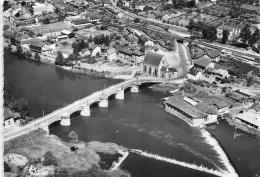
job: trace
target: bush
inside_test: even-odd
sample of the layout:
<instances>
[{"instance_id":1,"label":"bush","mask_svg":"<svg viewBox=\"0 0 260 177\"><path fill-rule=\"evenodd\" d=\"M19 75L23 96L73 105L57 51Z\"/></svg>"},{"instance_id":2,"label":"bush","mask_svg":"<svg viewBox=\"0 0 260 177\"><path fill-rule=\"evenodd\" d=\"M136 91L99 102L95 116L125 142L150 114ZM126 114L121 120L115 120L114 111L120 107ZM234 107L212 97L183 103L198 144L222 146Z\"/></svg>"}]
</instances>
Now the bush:
<instances>
[{"instance_id":1,"label":"bush","mask_svg":"<svg viewBox=\"0 0 260 177\"><path fill-rule=\"evenodd\" d=\"M5 161L4 164L4 172L10 172L11 170L11 169L7 163Z\"/></svg>"},{"instance_id":2,"label":"bush","mask_svg":"<svg viewBox=\"0 0 260 177\"><path fill-rule=\"evenodd\" d=\"M60 43L64 46L68 45L68 43L69 42L65 41Z\"/></svg>"},{"instance_id":3,"label":"bush","mask_svg":"<svg viewBox=\"0 0 260 177\"><path fill-rule=\"evenodd\" d=\"M44 166L57 165L57 158L49 151L48 151L44 154L43 159L44 157L43 164Z\"/></svg>"},{"instance_id":4,"label":"bush","mask_svg":"<svg viewBox=\"0 0 260 177\"><path fill-rule=\"evenodd\" d=\"M73 131L71 132L70 132L68 136L71 143L77 143L78 141L78 135Z\"/></svg>"}]
</instances>

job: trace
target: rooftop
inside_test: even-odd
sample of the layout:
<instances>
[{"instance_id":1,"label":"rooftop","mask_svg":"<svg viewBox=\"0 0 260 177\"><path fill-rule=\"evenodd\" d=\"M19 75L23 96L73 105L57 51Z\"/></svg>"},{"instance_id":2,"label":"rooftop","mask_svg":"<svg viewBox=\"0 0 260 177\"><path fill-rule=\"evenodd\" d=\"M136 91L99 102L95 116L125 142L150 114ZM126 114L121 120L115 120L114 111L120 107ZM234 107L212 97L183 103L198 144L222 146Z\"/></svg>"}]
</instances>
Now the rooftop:
<instances>
[{"instance_id":1,"label":"rooftop","mask_svg":"<svg viewBox=\"0 0 260 177\"><path fill-rule=\"evenodd\" d=\"M221 52L218 50L212 50L208 52L207 51L207 55L211 58L215 58L221 55Z\"/></svg>"},{"instance_id":2,"label":"rooftop","mask_svg":"<svg viewBox=\"0 0 260 177\"><path fill-rule=\"evenodd\" d=\"M169 97L171 98L167 99L166 103L169 104L174 107L180 110L181 110L190 116L196 119L197 118L202 118L206 117L206 114L205 114L190 104L185 101L184 101L182 96L176 96L172 97Z\"/></svg>"},{"instance_id":3,"label":"rooftop","mask_svg":"<svg viewBox=\"0 0 260 177\"><path fill-rule=\"evenodd\" d=\"M143 62L154 66L159 66L160 63L163 57L164 56L150 51L149 50L146 54Z\"/></svg>"},{"instance_id":4,"label":"rooftop","mask_svg":"<svg viewBox=\"0 0 260 177\"><path fill-rule=\"evenodd\" d=\"M242 113L237 115L237 118L241 119L254 125L258 125L256 126L260 127L260 115L257 113L255 113L249 110L249 111Z\"/></svg>"},{"instance_id":5,"label":"rooftop","mask_svg":"<svg viewBox=\"0 0 260 177\"><path fill-rule=\"evenodd\" d=\"M251 108L252 110L253 108L256 112L260 112L260 104L258 103L254 103Z\"/></svg>"},{"instance_id":6,"label":"rooftop","mask_svg":"<svg viewBox=\"0 0 260 177\"><path fill-rule=\"evenodd\" d=\"M92 23L87 19L75 19L77 20L73 20L73 22L75 25L79 25L88 23Z\"/></svg>"},{"instance_id":7,"label":"rooftop","mask_svg":"<svg viewBox=\"0 0 260 177\"><path fill-rule=\"evenodd\" d=\"M194 65L200 66L206 68L211 62L211 60L210 59L206 57L204 57L194 60Z\"/></svg>"}]
</instances>

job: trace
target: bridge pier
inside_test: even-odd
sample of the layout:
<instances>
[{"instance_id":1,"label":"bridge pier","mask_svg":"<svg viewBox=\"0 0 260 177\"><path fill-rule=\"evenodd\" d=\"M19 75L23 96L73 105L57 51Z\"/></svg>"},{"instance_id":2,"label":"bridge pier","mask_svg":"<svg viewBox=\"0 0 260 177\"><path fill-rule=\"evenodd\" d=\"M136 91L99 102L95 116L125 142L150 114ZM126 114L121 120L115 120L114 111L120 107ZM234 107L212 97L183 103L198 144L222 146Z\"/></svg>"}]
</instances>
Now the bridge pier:
<instances>
[{"instance_id":1,"label":"bridge pier","mask_svg":"<svg viewBox=\"0 0 260 177\"><path fill-rule=\"evenodd\" d=\"M70 126L71 125L70 118L70 114L66 113L61 115L61 120L60 125L65 126Z\"/></svg>"},{"instance_id":2,"label":"bridge pier","mask_svg":"<svg viewBox=\"0 0 260 177\"><path fill-rule=\"evenodd\" d=\"M133 93L138 93L139 91L139 86L137 85L133 85L130 91Z\"/></svg>"},{"instance_id":3,"label":"bridge pier","mask_svg":"<svg viewBox=\"0 0 260 177\"><path fill-rule=\"evenodd\" d=\"M115 98L119 100L123 100L124 98L124 90L122 90L118 91L118 92L115 96Z\"/></svg>"},{"instance_id":4,"label":"bridge pier","mask_svg":"<svg viewBox=\"0 0 260 177\"><path fill-rule=\"evenodd\" d=\"M108 98L104 98L100 100L102 101L99 102L99 107L108 107Z\"/></svg>"},{"instance_id":5,"label":"bridge pier","mask_svg":"<svg viewBox=\"0 0 260 177\"><path fill-rule=\"evenodd\" d=\"M83 116L90 116L90 106L88 105L84 107L82 111L81 109L80 115Z\"/></svg>"},{"instance_id":6,"label":"bridge pier","mask_svg":"<svg viewBox=\"0 0 260 177\"><path fill-rule=\"evenodd\" d=\"M47 135L49 135L49 126L47 125L45 125L40 127L44 130L45 130Z\"/></svg>"}]
</instances>

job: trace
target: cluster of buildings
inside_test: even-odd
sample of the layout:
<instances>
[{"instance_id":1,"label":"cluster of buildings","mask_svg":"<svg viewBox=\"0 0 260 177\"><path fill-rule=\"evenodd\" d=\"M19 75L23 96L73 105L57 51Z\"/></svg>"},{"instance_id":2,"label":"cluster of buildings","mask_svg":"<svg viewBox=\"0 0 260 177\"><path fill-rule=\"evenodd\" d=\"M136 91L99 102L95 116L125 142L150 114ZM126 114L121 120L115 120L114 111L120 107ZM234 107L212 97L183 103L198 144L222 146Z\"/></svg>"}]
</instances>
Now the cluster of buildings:
<instances>
[{"instance_id":1,"label":"cluster of buildings","mask_svg":"<svg viewBox=\"0 0 260 177\"><path fill-rule=\"evenodd\" d=\"M223 64L228 62L229 58L227 54L222 52L219 50L206 50L196 45L191 44L190 47L191 55L193 66L190 70L187 76L189 79L196 80L201 80L206 78L220 81L220 80L228 78L230 75L228 71L228 68L223 65Z\"/></svg>"}]
</instances>

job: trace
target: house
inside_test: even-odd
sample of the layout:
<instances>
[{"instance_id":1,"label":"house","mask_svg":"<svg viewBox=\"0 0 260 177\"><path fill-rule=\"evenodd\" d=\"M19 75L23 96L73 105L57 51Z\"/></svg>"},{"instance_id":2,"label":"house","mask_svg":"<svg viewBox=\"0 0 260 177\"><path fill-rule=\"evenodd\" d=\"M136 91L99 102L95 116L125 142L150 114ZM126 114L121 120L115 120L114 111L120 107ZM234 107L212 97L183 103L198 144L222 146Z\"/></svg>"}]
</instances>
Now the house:
<instances>
[{"instance_id":1,"label":"house","mask_svg":"<svg viewBox=\"0 0 260 177\"><path fill-rule=\"evenodd\" d=\"M204 49L201 48L193 45L191 47L190 45L191 55L192 60L193 59L197 59L203 57L205 53Z\"/></svg>"},{"instance_id":2,"label":"house","mask_svg":"<svg viewBox=\"0 0 260 177\"><path fill-rule=\"evenodd\" d=\"M258 103L254 103L250 108L251 110L257 113L260 113L260 104Z\"/></svg>"},{"instance_id":3,"label":"house","mask_svg":"<svg viewBox=\"0 0 260 177\"><path fill-rule=\"evenodd\" d=\"M221 54L221 53L217 48L216 50L212 50L207 52L206 55L211 59L216 62L218 62L220 58Z\"/></svg>"},{"instance_id":4,"label":"house","mask_svg":"<svg viewBox=\"0 0 260 177\"><path fill-rule=\"evenodd\" d=\"M217 63L210 63L207 68L206 71L206 73L214 75L218 77L219 77L219 79L229 78L228 77L230 76L228 70L228 68L224 66Z\"/></svg>"},{"instance_id":5,"label":"house","mask_svg":"<svg viewBox=\"0 0 260 177\"><path fill-rule=\"evenodd\" d=\"M119 57L125 61L132 62L133 64L134 60L132 60L132 51L129 49L123 47L119 47L118 50L118 57Z\"/></svg>"},{"instance_id":6,"label":"house","mask_svg":"<svg viewBox=\"0 0 260 177\"><path fill-rule=\"evenodd\" d=\"M114 48L110 48L112 49L107 50L106 55L107 55L107 59L110 61L116 60L117 59L116 50Z\"/></svg>"},{"instance_id":7,"label":"house","mask_svg":"<svg viewBox=\"0 0 260 177\"><path fill-rule=\"evenodd\" d=\"M49 47L49 45L48 45L41 40L36 38L35 39L31 41L30 46L31 51L41 53Z\"/></svg>"},{"instance_id":8,"label":"house","mask_svg":"<svg viewBox=\"0 0 260 177\"><path fill-rule=\"evenodd\" d=\"M218 27L217 28L217 37L220 39L224 38L223 37L223 31L226 30L229 32L228 35L228 41L236 40L236 38L238 38L242 28L242 24L239 24L241 23L234 20L231 21L227 22L222 25Z\"/></svg>"},{"instance_id":9,"label":"house","mask_svg":"<svg viewBox=\"0 0 260 177\"><path fill-rule=\"evenodd\" d=\"M56 48L56 44L55 43L42 48L42 53L53 53L54 52Z\"/></svg>"},{"instance_id":10,"label":"house","mask_svg":"<svg viewBox=\"0 0 260 177\"><path fill-rule=\"evenodd\" d=\"M76 19L78 20L73 20L71 23L73 26L79 29L93 25L92 24L92 22L88 19Z\"/></svg>"},{"instance_id":11,"label":"house","mask_svg":"<svg viewBox=\"0 0 260 177\"><path fill-rule=\"evenodd\" d=\"M260 14L260 7L258 6L251 5L247 4L243 4L239 7L242 9L252 12Z\"/></svg>"},{"instance_id":12,"label":"house","mask_svg":"<svg viewBox=\"0 0 260 177\"><path fill-rule=\"evenodd\" d=\"M126 1L124 1L123 4L124 7L130 7L130 2Z\"/></svg>"},{"instance_id":13,"label":"house","mask_svg":"<svg viewBox=\"0 0 260 177\"><path fill-rule=\"evenodd\" d=\"M144 43L144 47L145 46L153 47L154 46L154 42L150 40L148 40Z\"/></svg>"},{"instance_id":14,"label":"house","mask_svg":"<svg viewBox=\"0 0 260 177\"><path fill-rule=\"evenodd\" d=\"M228 112L228 107L229 107L227 103L224 101L219 101L221 102L216 102L212 105L215 105L218 110L219 114L229 113Z\"/></svg>"},{"instance_id":15,"label":"house","mask_svg":"<svg viewBox=\"0 0 260 177\"><path fill-rule=\"evenodd\" d=\"M46 1L45 3L41 3L35 2L36 3L32 6L34 14L32 15L42 15L44 13L54 12L54 6Z\"/></svg>"},{"instance_id":16,"label":"house","mask_svg":"<svg viewBox=\"0 0 260 177\"><path fill-rule=\"evenodd\" d=\"M138 65L142 63L144 59L145 53L142 52L136 49L133 51L132 52L132 56L134 61L136 65Z\"/></svg>"},{"instance_id":17,"label":"house","mask_svg":"<svg viewBox=\"0 0 260 177\"><path fill-rule=\"evenodd\" d=\"M158 54L154 52L148 51L145 56L143 63L143 73L146 74L157 77L163 77L162 73L161 75L161 70L163 66L167 67L168 64L167 63L166 58L162 55Z\"/></svg>"},{"instance_id":18,"label":"house","mask_svg":"<svg viewBox=\"0 0 260 177\"><path fill-rule=\"evenodd\" d=\"M194 66L195 68L200 70L202 72L208 67L211 62L211 60L207 57L204 56L204 57L194 60Z\"/></svg>"},{"instance_id":19,"label":"house","mask_svg":"<svg viewBox=\"0 0 260 177\"><path fill-rule=\"evenodd\" d=\"M168 67L164 66L162 66L161 71L161 76L162 78L166 78L169 79L178 77L178 71L174 68L166 66Z\"/></svg>"},{"instance_id":20,"label":"house","mask_svg":"<svg viewBox=\"0 0 260 177\"><path fill-rule=\"evenodd\" d=\"M92 58L94 55L96 57L98 54L100 57L101 53L101 47L100 47L96 45L91 45L90 44L89 49L91 53Z\"/></svg>"},{"instance_id":21,"label":"house","mask_svg":"<svg viewBox=\"0 0 260 177\"><path fill-rule=\"evenodd\" d=\"M259 17L252 18L247 20L248 22L252 24L252 26L254 26L260 30L260 17L258 16Z\"/></svg>"},{"instance_id":22,"label":"house","mask_svg":"<svg viewBox=\"0 0 260 177\"><path fill-rule=\"evenodd\" d=\"M20 124L20 117L19 113L16 113L12 112L10 108L4 108L4 126L6 126L11 125L15 123Z\"/></svg>"},{"instance_id":23,"label":"house","mask_svg":"<svg viewBox=\"0 0 260 177\"><path fill-rule=\"evenodd\" d=\"M100 17L99 17L96 15L91 15L87 17L92 24L94 24L99 23Z\"/></svg>"},{"instance_id":24,"label":"house","mask_svg":"<svg viewBox=\"0 0 260 177\"><path fill-rule=\"evenodd\" d=\"M110 4L109 0L103 0L103 7L107 7L111 5Z\"/></svg>"},{"instance_id":25,"label":"house","mask_svg":"<svg viewBox=\"0 0 260 177\"><path fill-rule=\"evenodd\" d=\"M117 15L118 18L123 18L124 17L124 13L123 12L119 12Z\"/></svg>"},{"instance_id":26,"label":"house","mask_svg":"<svg viewBox=\"0 0 260 177\"><path fill-rule=\"evenodd\" d=\"M244 111L236 116L235 121L250 128L254 130L260 131L260 117L259 113L254 112L250 110L246 111ZM246 128L245 130L247 130Z\"/></svg>"},{"instance_id":27,"label":"house","mask_svg":"<svg viewBox=\"0 0 260 177\"><path fill-rule=\"evenodd\" d=\"M90 56L91 54L90 50L86 49L82 49L79 53L80 56L83 57Z\"/></svg>"},{"instance_id":28,"label":"house","mask_svg":"<svg viewBox=\"0 0 260 177\"><path fill-rule=\"evenodd\" d=\"M194 67L192 68L191 69L188 73L187 76L188 79L197 80L201 80L202 78L202 72L200 70L196 69Z\"/></svg>"},{"instance_id":29,"label":"house","mask_svg":"<svg viewBox=\"0 0 260 177\"><path fill-rule=\"evenodd\" d=\"M61 35L66 35L70 38L75 37L75 33L74 33L69 30L65 30L65 29L61 31Z\"/></svg>"}]
</instances>

